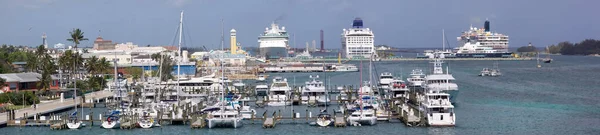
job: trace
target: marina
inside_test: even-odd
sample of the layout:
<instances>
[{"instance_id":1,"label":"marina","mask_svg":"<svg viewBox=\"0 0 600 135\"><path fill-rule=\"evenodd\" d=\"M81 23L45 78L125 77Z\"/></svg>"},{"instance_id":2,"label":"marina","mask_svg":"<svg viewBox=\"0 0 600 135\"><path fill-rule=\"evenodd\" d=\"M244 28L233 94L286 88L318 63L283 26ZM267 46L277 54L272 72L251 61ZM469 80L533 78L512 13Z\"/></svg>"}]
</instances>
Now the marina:
<instances>
[{"instance_id":1,"label":"marina","mask_svg":"<svg viewBox=\"0 0 600 135\"><path fill-rule=\"evenodd\" d=\"M584 22L571 19L590 13L572 9L561 14L553 14L556 7L575 4L582 9L590 9L594 2L575 3L569 2L521 2L512 7L517 11L526 9L539 12L505 12L504 4L515 5L515 1L496 4L476 2L407 2L387 1L383 2L329 1L258 2L252 1L187 1L143 2L122 1L84 1L77 3L58 1L2 2L11 13L4 32L0 32L0 76L0 132L11 135L29 134L38 135L136 134L151 135L165 134L266 135L272 134L295 135L345 135L364 134L368 135L423 134L441 135L534 134L598 134L600 121L600 101L597 97L600 72L600 40L586 39L578 43L570 41L597 32L588 25L599 20L589 19ZM93 10L83 9L81 5L93 5ZM41 36L41 44L33 41Z\"/></svg>"}]
</instances>

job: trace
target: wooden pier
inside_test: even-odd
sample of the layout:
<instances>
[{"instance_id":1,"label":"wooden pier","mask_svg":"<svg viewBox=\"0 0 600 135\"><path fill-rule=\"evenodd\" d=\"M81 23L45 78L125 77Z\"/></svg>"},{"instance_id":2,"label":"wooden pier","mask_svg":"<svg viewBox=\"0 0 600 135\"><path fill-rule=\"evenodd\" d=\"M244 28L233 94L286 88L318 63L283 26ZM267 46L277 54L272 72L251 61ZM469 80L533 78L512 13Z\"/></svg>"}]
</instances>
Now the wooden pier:
<instances>
[{"instance_id":1,"label":"wooden pier","mask_svg":"<svg viewBox=\"0 0 600 135\"><path fill-rule=\"evenodd\" d=\"M14 117L9 118L9 116L8 112L2 113L0 113L0 125L3 125L8 124L9 119L10 120L17 120L25 118L33 117L37 114L46 114L61 110L62 110L74 107L75 103L75 100L78 100L78 105L82 104L81 103L81 97L77 97L76 99L69 98L70 99L61 99L53 100L49 102L45 103L41 103L37 105L37 108L29 107L17 110L14 110L15 114L25 114L24 117L20 115L11 115ZM104 99L113 96L113 92L103 91L97 91L99 92L94 92L86 94L86 98L91 99Z\"/></svg>"}]
</instances>

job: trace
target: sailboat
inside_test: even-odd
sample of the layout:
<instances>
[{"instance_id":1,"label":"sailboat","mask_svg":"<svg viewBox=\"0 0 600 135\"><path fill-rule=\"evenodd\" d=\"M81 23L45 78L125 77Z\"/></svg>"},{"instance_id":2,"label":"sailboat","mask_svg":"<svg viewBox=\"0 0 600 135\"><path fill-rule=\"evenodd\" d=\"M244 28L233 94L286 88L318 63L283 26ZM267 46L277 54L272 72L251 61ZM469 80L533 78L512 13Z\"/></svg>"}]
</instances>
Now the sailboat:
<instances>
[{"instance_id":1,"label":"sailboat","mask_svg":"<svg viewBox=\"0 0 600 135\"><path fill-rule=\"evenodd\" d=\"M74 102L75 110L70 116L67 123L67 127L70 129L78 129L82 127L83 126L82 121L77 118L77 87L77 83L74 83ZM76 65L76 62L73 63ZM83 108L82 109L83 111Z\"/></svg>"},{"instance_id":2,"label":"sailboat","mask_svg":"<svg viewBox=\"0 0 600 135\"><path fill-rule=\"evenodd\" d=\"M546 59L545 57L542 61L545 63L550 63L554 60L550 58L549 52L549 48L547 47L546 46L547 53L546 51L547 55L546 53Z\"/></svg>"},{"instance_id":3,"label":"sailboat","mask_svg":"<svg viewBox=\"0 0 600 135\"><path fill-rule=\"evenodd\" d=\"M103 121L101 125L103 127L101 128L110 129L119 128L121 123L120 122L120 116L119 118L120 111L115 110L107 117L106 121Z\"/></svg>"},{"instance_id":4,"label":"sailboat","mask_svg":"<svg viewBox=\"0 0 600 135\"><path fill-rule=\"evenodd\" d=\"M537 60L536 58L537 64L537 68L541 68L539 55L539 51L537 54Z\"/></svg>"},{"instance_id":5,"label":"sailboat","mask_svg":"<svg viewBox=\"0 0 600 135\"><path fill-rule=\"evenodd\" d=\"M353 111L350 116L348 116L347 120L350 124L355 126L359 126L363 124L371 125L375 125L377 122L377 118L375 112L375 108L378 108L378 104L376 101L376 97L372 96L373 92L372 88L371 83L372 79L371 68L371 62L370 64L370 69L369 73L370 79L371 81L367 82L364 83L359 89L359 100L355 103L358 107L354 109L354 113ZM360 70L361 72L361 82L362 80L362 70ZM362 60L361 62L361 69L362 67Z\"/></svg>"},{"instance_id":6,"label":"sailboat","mask_svg":"<svg viewBox=\"0 0 600 135\"><path fill-rule=\"evenodd\" d=\"M328 107L327 103L329 102L327 101L325 103L325 109L321 111L317 118L317 124L322 127L326 127L332 124L333 122L331 115L327 113ZM329 87L326 87L325 90L325 98L328 99L329 96L328 95L327 88Z\"/></svg>"},{"instance_id":7,"label":"sailboat","mask_svg":"<svg viewBox=\"0 0 600 135\"><path fill-rule=\"evenodd\" d=\"M239 109L233 108L234 109L229 109L223 106L227 104L224 93L225 93L224 89L228 88L227 87L223 87L220 98L220 108L217 110L209 113L207 118L208 122L208 126L209 128L213 128L222 125L228 126L232 126L233 128L237 128L242 126L242 120L243 118L239 112ZM223 63L220 63L221 67L221 78L223 82L224 80ZM222 33L222 38L221 43L222 49L224 49L223 44L224 40L223 31ZM221 59L220 62L223 62L223 55L221 55Z\"/></svg>"}]
</instances>

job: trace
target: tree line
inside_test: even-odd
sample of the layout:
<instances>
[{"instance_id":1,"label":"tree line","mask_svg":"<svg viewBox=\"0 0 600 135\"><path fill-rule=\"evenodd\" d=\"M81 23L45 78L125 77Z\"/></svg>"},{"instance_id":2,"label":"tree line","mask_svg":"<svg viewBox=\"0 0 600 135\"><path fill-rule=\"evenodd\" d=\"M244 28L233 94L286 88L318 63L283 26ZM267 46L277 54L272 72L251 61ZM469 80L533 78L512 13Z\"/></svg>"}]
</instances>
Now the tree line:
<instances>
[{"instance_id":1,"label":"tree line","mask_svg":"<svg viewBox=\"0 0 600 135\"><path fill-rule=\"evenodd\" d=\"M555 45L554 44L550 46L546 49L547 52L552 54L573 55L587 55L600 54L600 40L591 39L587 39L577 43L571 43L567 41L561 42Z\"/></svg>"}]
</instances>

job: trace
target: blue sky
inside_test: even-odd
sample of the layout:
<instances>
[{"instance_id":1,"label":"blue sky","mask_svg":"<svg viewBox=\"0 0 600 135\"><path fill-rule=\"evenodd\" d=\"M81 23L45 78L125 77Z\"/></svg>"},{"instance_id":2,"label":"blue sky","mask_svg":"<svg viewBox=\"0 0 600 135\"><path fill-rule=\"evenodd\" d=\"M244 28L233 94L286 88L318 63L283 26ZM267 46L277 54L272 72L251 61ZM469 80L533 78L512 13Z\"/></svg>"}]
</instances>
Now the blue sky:
<instances>
[{"instance_id":1,"label":"blue sky","mask_svg":"<svg viewBox=\"0 0 600 135\"><path fill-rule=\"evenodd\" d=\"M325 48L340 48L340 35L343 28L350 27L351 21L356 17L363 18L365 26L374 29L376 44L385 44L405 48L428 47L441 47L442 30L444 28L452 46L456 46L456 37L470 25L482 27L486 18L491 20L491 30L511 36L510 47L519 47L531 42L538 47L565 41L577 42L589 38L600 39L600 17L598 17L600 1L593 0L388 0L220 0L0 0L0 44L31 45L41 45L41 34L46 32L50 46L57 43L71 44L64 40L69 37L68 32L73 28L80 28L91 41L99 35L116 42L133 42L140 45L165 45L172 44L178 24L180 11L185 10L184 25L186 39L185 47L199 47L203 45L209 48L219 48L221 32L220 20L224 18L225 36L232 27L238 31L238 41L245 46L257 46L257 37L273 20L280 18L279 23L287 28L288 32L296 35L296 45L303 48L305 42L319 39L319 30L325 30ZM92 41L83 42L83 46L91 46ZM227 36L224 43L229 43ZM293 39L289 42L294 45Z\"/></svg>"}]
</instances>

